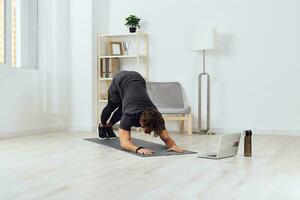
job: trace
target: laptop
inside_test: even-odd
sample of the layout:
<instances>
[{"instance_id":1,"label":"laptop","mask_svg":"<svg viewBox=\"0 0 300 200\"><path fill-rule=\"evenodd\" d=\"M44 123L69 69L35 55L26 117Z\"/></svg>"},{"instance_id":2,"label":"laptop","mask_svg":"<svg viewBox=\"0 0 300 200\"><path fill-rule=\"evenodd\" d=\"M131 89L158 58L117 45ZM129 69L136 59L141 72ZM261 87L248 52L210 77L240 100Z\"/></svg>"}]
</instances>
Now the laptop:
<instances>
[{"instance_id":1,"label":"laptop","mask_svg":"<svg viewBox=\"0 0 300 200\"><path fill-rule=\"evenodd\" d=\"M232 157L236 155L237 155L240 141L241 133L237 133L233 134L224 134L220 135L219 143L217 152L212 153L208 153L203 155L198 156L199 158L218 159Z\"/></svg>"}]
</instances>

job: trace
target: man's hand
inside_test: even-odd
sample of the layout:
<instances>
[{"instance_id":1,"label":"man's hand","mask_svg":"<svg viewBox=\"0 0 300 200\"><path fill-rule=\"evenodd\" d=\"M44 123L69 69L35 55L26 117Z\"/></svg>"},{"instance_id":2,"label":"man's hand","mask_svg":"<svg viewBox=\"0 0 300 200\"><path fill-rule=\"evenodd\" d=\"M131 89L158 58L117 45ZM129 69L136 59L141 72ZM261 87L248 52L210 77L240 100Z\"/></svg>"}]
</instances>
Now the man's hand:
<instances>
[{"instance_id":1,"label":"man's hand","mask_svg":"<svg viewBox=\"0 0 300 200\"><path fill-rule=\"evenodd\" d=\"M175 142L170 136L167 130L163 130L161 134L159 135L161 139L165 142L167 149L167 151L174 151L180 153L184 152L183 151L183 149L177 146Z\"/></svg>"},{"instance_id":2,"label":"man's hand","mask_svg":"<svg viewBox=\"0 0 300 200\"><path fill-rule=\"evenodd\" d=\"M182 153L183 151L184 150L176 145L174 145L170 148L166 150L169 151L176 151L174 152Z\"/></svg>"},{"instance_id":3,"label":"man's hand","mask_svg":"<svg viewBox=\"0 0 300 200\"><path fill-rule=\"evenodd\" d=\"M139 149L137 152L137 153L148 156L148 155L152 155L152 154L154 151L150 149L142 148L143 149Z\"/></svg>"}]
</instances>

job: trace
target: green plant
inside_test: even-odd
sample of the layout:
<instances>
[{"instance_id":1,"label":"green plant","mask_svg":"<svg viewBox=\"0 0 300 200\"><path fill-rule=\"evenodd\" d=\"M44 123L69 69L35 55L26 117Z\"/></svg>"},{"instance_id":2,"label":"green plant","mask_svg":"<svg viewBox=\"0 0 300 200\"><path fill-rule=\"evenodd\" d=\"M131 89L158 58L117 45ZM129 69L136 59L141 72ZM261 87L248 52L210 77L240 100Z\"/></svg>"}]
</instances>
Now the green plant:
<instances>
[{"instance_id":1,"label":"green plant","mask_svg":"<svg viewBox=\"0 0 300 200\"><path fill-rule=\"evenodd\" d=\"M126 22L125 25L130 28L131 27L135 27L136 29L136 27L140 28L139 21L140 23L140 18L139 18L134 15L130 15L130 16L126 18Z\"/></svg>"}]
</instances>

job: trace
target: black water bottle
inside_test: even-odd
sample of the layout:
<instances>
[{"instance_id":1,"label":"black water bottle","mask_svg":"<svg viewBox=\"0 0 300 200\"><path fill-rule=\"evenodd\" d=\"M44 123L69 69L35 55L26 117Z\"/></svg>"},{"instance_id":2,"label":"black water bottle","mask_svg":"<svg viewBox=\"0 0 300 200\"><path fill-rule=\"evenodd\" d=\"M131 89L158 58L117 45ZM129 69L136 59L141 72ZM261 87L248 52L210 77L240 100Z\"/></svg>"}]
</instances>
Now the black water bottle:
<instances>
[{"instance_id":1,"label":"black water bottle","mask_svg":"<svg viewBox=\"0 0 300 200\"><path fill-rule=\"evenodd\" d=\"M251 130L247 130L243 132L245 133L244 140L244 156L249 157L253 156L252 155L252 142L251 135L252 137L252 132Z\"/></svg>"}]
</instances>

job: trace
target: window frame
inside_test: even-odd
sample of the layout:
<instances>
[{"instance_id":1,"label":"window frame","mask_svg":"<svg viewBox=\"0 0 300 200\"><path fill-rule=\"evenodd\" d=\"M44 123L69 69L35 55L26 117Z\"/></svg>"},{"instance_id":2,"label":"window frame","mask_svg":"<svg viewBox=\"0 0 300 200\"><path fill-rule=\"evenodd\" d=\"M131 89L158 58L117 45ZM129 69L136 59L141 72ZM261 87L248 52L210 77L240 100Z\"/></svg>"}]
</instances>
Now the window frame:
<instances>
[{"instance_id":1,"label":"window frame","mask_svg":"<svg viewBox=\"0 0 300 200\"><path fill-rule=\"evenodd\" d=\"M3 1L4 5L4 63L0 63L0 68L6 68L4 69L13 68L11 65L11 33L11 0L5 0Z\"/></svg>"},{"instance_id":2,"label":"window frame","mask_svg":"<svg viewBox=\"0 0 300 200\"><path fill-rule=\"evenodd\" d=\"M4 30L5 28L4 35L4 64L0 63L0 70L24 70L28 71L32 70L35 71L39 70L39 60L38 49L37 50L37 61L36 66L25 67L19 66L12 66L12 39L12 20L11 13L12 15L11 4L11 0L4 0ZM40 48L39 47L39 4L37 0L37 48Z\"/></svg>"}]
</instances>

